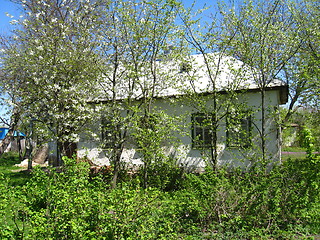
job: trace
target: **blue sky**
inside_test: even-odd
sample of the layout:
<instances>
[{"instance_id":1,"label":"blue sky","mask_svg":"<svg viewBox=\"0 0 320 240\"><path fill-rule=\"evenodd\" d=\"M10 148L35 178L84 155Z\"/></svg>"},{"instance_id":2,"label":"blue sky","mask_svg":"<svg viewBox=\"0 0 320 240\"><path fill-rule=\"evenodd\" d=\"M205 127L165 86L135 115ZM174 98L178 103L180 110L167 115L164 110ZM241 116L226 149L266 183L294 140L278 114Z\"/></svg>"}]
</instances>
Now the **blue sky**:
<instances>
[{"instance_id":1,"label":"blue sky","mask_svg":"<svg viewBox=\"0 0 320 240\"><path fill-rule=\"evenodd\" d=\"M11 13L9 14L13 15L18 18L20 14L19 13L17 6L8 0L0 0L0 34L5 35L7 35L13 27L9 24L12 19L6 16L6 12ZM0 105L0 116L3 116L4 114L4 110ZM2 125L1 122L0 125Z\"/></svg>"},{"instance_id":2,"label":"blue sky","mask_svg":"<svg viewBox=\"0 0 320 240\"><path fill-rule=\"evenodd\" d=\"M16 18L18 19L20 15L20 13L17 5L13 3L8 0L0 0L0 34L7 34L12 28L12 27L9 22L12 20L12 19L6 16L6 13L8 13L12 15Z\"/></svg>"},{"instance_id":3,"label":"blue sky","mask_svg":"<svg viewBox=\"0 0 320 240\"><path fill-rule=\"evenodd\" d=\"M9 32L12 27L9 22L13 20L6 16L6 12L12 15L16 18L18 19L20 15L19 8L19 6L13 3L8 0L0 0L0 34L5 34ZM197 0L196 3L196 8L201 8L206 4L207 6L212 5L216 5L217 0ZM184 4L187 6L191 6L193 0L183 0Z\"/></svg>"}]
</instances>

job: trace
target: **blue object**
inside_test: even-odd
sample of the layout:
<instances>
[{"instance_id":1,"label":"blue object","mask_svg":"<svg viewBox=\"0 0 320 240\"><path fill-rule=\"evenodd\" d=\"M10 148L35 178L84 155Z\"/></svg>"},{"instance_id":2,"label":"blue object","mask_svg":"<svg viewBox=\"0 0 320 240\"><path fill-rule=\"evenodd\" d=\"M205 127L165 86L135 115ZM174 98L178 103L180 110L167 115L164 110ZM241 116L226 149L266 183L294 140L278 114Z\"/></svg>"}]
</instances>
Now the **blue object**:
<instances>
[{"instance_id":1,"label":"blue object","mask_svg":"<svg viewBox=\"0 0 320 240\"><path fill-rule=\"evenodd\" d=\"M0 140L4 139L9 130L8 128L0 128ZM21 136L25 137L26 135L24 133L16 131L14 131L14 137Z\"/></svg>"}]
</instances>

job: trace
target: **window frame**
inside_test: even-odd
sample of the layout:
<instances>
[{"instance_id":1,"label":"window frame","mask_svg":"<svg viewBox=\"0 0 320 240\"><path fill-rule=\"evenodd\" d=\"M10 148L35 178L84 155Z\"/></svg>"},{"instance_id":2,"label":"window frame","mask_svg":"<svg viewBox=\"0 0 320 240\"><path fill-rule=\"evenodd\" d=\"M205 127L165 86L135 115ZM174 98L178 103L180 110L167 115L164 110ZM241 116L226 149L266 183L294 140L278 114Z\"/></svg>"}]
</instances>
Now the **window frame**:
<instances>
[{"instance_id":1,"label":"window frame","mask_svg":"<svg viewBox=\"0 0 320 240\"><path fill-rule=\"evenodd\" d=\"M210 132L210 126L208 126L209 122L205 123L206 119L208 122L210 118L210 113L209 115L204 113L199 112L197 113L193 113L191 116L191 125L192 123L191 131L192 145L192 149L203 149L210 148L211 145L212 135ZM199 135L201 139L196 139ZM196 119L199 118L199 120Z\"/></svg>"}]
</instances>

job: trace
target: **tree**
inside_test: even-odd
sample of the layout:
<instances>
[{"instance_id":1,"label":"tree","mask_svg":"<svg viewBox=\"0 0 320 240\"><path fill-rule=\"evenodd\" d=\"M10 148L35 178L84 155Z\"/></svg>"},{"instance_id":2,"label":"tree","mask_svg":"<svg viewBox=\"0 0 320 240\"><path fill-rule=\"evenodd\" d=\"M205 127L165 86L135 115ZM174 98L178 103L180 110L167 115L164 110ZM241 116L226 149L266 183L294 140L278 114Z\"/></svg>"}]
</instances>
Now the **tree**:
<instances>
[{"instance_id":1,"label":"tree","mask_svg":"<svg viewBox=\"0 0 320 240\"><path fill-rule=\"evenodd\" d=\"M44 1L25 0L19 1L25 13L25 18L18 23L19 28L14 31L15 46L5 51L2 63L2 71L17 77L19 84L16 92L23 107L23 115L35 118L51 131L49 137L57 141L57 147L58 165L60 165L60 153L65 154L68 147L66 143L74 142L88 119L90 111L87 105L88 94L96 87L97 73L95 68L97 60L94 30L98 20L97 11L99 7L98 2L78 1Z\"/></svg>"},{"instance_id":2,"label":"tree","mask_svg":"<svg viewBox=\"0 0 320 240\"><path fill-rule=\"evenodd\" d=\"M235 36L230 43L229 52L236 57L245 63L245 68L250 70L251 77L259 87L261 99L261 106L260 141L260 145L262 156L262 160L266 161L270 159L267 155L267 147L266 149L268 134L268 123L267 112L274 110L268 108L268 104L265 93L267 87L271 85L274 80L283 76L285 67L289 65L290 60L296 55L301 46L301 42L298 35L300 29L293 19L293 15L285 1L276 0L274 1L253 1L245 2L240 6L233 6L230 11L222 7L221 11L226 27L224 31L231 36Z\"/></svg>"},{"instance_id":3,"label":"tree","mask_svg":"<svg viewBox=\"0 0 320 240\"><path fill-rule=\"evenodd\" d=\"M0 157L8 146L12 140L14 132L18 126L21 117L22 111L22 106L20 102L19 95L19 91L18 89L22 86L19 80L19 76L12 72L1 69L0 76L0 92L1 96L0 105L6 109L6 114L7 116L1 117L1 122L9 128L8 134L6 136L0 144ZM1 58L0 67L3 63L3 60L9 52L15 49L14 40L10 37L1 36L1 40L0 44L1 48ZM17 68L20 66L18 64ZM11 112L11 114L8 113Z\"/></svg>"},{"instance_id":4,"label":"tree","mask_svg":"<svg viewBox=\"0 0 320 240\"><path fill-rule=\"evenodd\" d=\"M320 30L319 32L320 23L318 18L319 12L318 2L310 0L302 1L289 5L295 21L296 25L299 26L300 31L298 33L299 39L301 46L298 52L285 68L285 77L290 86L290 104L286 115L283 121L285 124L289 120L291 115L301 106L317 110L319 107L319 85L318 81L320 74L319 70L320 50L319 48L320 44Z\"/></svg>"},{"instance_id":5,"label":"tree","mask_svg":"<svg viewBox=\"0 0 320 240\"><path fill-rule=\"evenodd\" d=\"M148 125L136 125L144 119L146 122L150 122L155 110L152 105L155 97L174 82L174 76L172 72L168 71L163 71L163 66L167 60L175 58L174 51L168 47L177 41L177 28L175 24L176 14L175 8L180 5L175 1L155 0L157 1L133 1L127 2L119 1L115 1L106 8L102 14L104 20L104 24L100 26L98 33L100 40L100 52L103 65L99 70L104 79L100 84L105 101L104 117L107 123L107 129L109 137L104 140L108 142L109 153L114 170L114 174L112 182L113 186L115 186L120 168L120 160L125 144L128 144L128 139L132 137L141 142L147 139L142 136L144 131L142 127L149 128ZM156 159L142 150L145 173L148 166ZM155 150L154 155L158 152Z\"/></svg>"},{"instance_id":6,"label":"tree","mask_svg":"<svg viewBox=\"0 0 320 240\"><path fill-rule=\"evenodd\" d=\"M201 139L209 150L209 164L215 171L218 164L218 158L221 151L221 144L227 139L219 139L219 131L221 131L223 120L229 117L233 109L243 110L246 106L241 106L237 104L239 96L238 90L242 90L243 74L239 69L240 62L232 57L228 56L228 49L236 34L225 34L224 25L217 16L213 15L206 23L198 16L203 13L206 9L201 10L193 14L193 8L182 10L180 14L185 30L184 38L186 43L190 48L191 52L199 53L199 59L188 58L184 59L182 64L188 63L189 68L183 70L183 77L189 81L185 88L189 104L201 114L199 115L194 115L192 124L202 126L204 134L208 134L209 139ZM208 85L202 90L197 86L203 77L208 78ZM225 79L225 74L228 74L229 80ZM226 94L220 94L223 89ZM206 96L202 92L210 93ZM192 134L196 135L196 131Z\"/></svg>"}]
</instances>

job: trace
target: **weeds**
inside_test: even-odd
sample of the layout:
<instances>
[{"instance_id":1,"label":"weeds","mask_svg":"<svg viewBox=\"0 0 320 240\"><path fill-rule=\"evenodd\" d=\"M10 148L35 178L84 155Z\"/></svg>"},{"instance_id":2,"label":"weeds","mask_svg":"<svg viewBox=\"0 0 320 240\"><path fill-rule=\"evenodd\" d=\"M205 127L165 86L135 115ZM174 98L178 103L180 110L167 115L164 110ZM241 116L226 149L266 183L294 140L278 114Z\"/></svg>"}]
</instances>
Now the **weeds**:
<instances>
[{"instance_id":1,"label":"weeds","mask_svg":"<svg viewBox=\"0 0 320 240\"><path fill-rule=\"evenodd\" d=\"M264 169L256 169L250 172L236 170L231 173L223 170L216 172L208 170L202 174L186 173L177 168L162 167L161 173L167 176L163 179L157 178L149 188L145 188L140 184L144 177L138 174L130 179L126 178L113 190L101 176L90 176L89 167L84 163L76 164L74 160L65 158L65 165L60 173L52 169L45 171L39 168L35 168L29 181L25 184L13 187L3 176L0 185L0 210L1 214L0 239L254 239L292 239L302 235L320 233L319 177L320 158L315 156L311 159L296 160L290 159L266 174ZM164 181L165 185L158 182Z\"/></svg>"}]
</instances>

